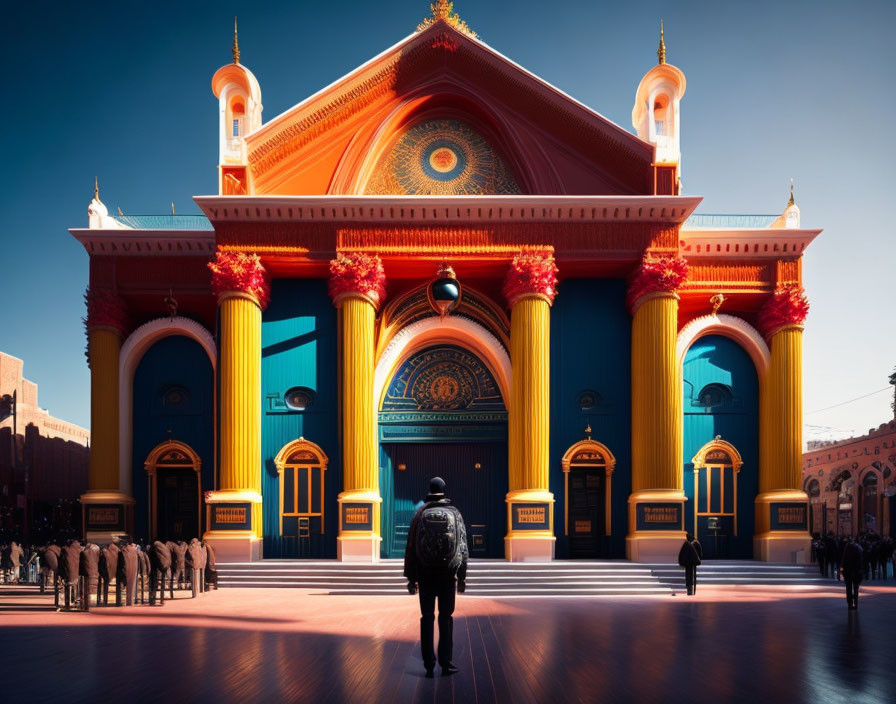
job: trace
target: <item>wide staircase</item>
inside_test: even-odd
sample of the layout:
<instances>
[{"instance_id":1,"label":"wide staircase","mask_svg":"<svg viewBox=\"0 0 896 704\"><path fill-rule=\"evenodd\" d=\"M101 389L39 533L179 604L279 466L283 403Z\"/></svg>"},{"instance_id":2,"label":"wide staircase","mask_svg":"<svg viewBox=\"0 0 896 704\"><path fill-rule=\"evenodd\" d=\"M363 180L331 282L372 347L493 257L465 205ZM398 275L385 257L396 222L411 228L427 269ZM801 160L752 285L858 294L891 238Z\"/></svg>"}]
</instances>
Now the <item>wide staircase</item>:
<instances>
[{"instance_id":1,"label":"wide staircase","mask_svg":"<svg viewBox=\"0 0 896 704\"><path fill-rule=\"evenodd\" d=\"M547 563L513 563L502 560L472 559L468 565L467 596L499 597L572 596L618 596L661 595L684 591L683 569L671 564L642 564L619 560L594 561L566 560ZM303 560L265 560L261 562L218 564L218 580L221 587L300 588L322 593L350 595L407 595L401 560L387 559L375 565ZM749 561L707 561L698 569L698 585L723 585L732 586L755 585L802 587L806 588L831 586L837 583L821 577L816 566L778 564Z\"/></svg>"}]
</instances>

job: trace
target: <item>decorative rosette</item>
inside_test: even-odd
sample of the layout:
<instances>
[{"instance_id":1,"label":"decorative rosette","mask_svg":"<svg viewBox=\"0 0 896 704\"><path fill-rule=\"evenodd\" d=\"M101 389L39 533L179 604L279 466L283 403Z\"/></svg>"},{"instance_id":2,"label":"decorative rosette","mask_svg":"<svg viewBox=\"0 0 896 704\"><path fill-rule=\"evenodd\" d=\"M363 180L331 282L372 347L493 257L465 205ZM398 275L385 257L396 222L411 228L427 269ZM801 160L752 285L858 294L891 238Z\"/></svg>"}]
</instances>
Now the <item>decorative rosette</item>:
<instances>
[{"instance_id":1,"label":"decorative rosette","mask_svg":"<svg viewBox=\"0 0 896 704\"><path fill-rule=\"evenodd\" d=\"M803 324L808 314L810 305L803 287L798 284L779 284L774 293L759 312L758 323L760 330L767 339L783 327Z\"/></svg>"},{"instance_id":2,"label":"decorative rosette","mask_svg":"<svg viewBox=\"0 0 896 704\"><path fill-rule=\"evenodd\" d=\"M349 294L364 296L377 308L384 301L386 293L384 268L379 255L359 252L340 252L335 259L330 261L330 276L328 288L329 294L334 300L341 296Z\"/></svg>"},{"instance_id":3,"label":"decorative rosette","mask_svg":"<svg viewBox=\"0 0 896 704\"><path fill-rule=\"evenodd\" d=\"M248 294L256 298L261 308L266 308L270 298L270 287L268 275L258 255L241 252L231 252L218 250L216 254L216 260L207 264L212 273L212 291L216 297L231 292L240 292Z\"/></svg>"},{"instance_id":4,"label":"decorative rosette","mask_svg":"<svg viewBox=\"0 0 896 704\"><path fill-rule=\"evenodd\" d=\"M506 275L503 287L503 293L511 308L523 297L529 295L537 295L544 296L551 305L557 293L558 271L551 249L534 249L522 251L515 256Z\"/></svg>"},{"instance_id":5,"label":"decorative rosette","mask_svg":"<svg viewBox=\"0 0 896 704\"><path fill-rule=\"evenodd\" d=\"M656 256L648 253L644 255L640 266L632 278L628 291L628 305L631 310L643 296L654 293L674 293L686 281L688 274L688 262L679 256L667 255Z\"/></svg>"}]
</instances>

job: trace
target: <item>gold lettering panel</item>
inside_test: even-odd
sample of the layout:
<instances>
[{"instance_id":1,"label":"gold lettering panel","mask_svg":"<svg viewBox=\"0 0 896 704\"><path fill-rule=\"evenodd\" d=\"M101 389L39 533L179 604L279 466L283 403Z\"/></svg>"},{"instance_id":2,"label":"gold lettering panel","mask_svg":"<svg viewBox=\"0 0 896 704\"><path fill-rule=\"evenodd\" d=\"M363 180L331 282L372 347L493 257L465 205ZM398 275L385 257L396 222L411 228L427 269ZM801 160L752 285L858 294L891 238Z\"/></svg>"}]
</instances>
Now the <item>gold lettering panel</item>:
<instances>
[{"instance_id":1,"label":"gold lettering panel","mask_svg":"<svg viewBox=\"0 0 896 704\"><path fill-rule=\"evenodd\" d=\"M345 520L345 524L366 524L370 522L368 507L345 507L344 512Z\"/></svg>"},{"instance_id":2,"label":"gold lettering panel","mask_svg":"<svg viewBox=\"0 0 896 704\"><path fill-rule=\"evenodd\" d=\"M792 524L801 525L805 523L805 509L802 507L780 507L777 509L778 513L778 524Z\"/></svg>"},{"instance_id":3,"label":"gold lettering panel","mask_svg":"<svg viewBox=\"0 0 896 704\"><path fill-rule=\"evenodd\" d=\"M94 525L117 525L119 522L119 508L110 508L88 507L88 512L87 523Z\"/></svg>"},{"instance_id":4,"label":"gold lettering panel","mask_svg":"<svg viewBox=\"0 0 896 704\"><path fill-rule=\"evenodd\" d=\"M215 522L221 524L245 524L247 521L247 511L245 507L239 507L221 506L219 505L215 507Z\"/></svg>"},{"instance_id":5,"label":"gold lettering panel","mask_svg":"<svg viewBox=\"0 0 896 704\"><path fill-rule=\"evenodd\" d=\"M546 511L545 507L517 507L517 519L519 524L527 523L542 524L546 522Z\"/></svg>"},{"instance_id":6,"label":"gold lettering panel","mask_svg":"<svg viewBox=\"0 0 896 704\"><path fill-rule=\"evenodd\" d=\"M645 523L673 523L678 522L679 518L678 511L678 507L656 507L644 506L644 519Z\"/></svg>"}]
</instances>

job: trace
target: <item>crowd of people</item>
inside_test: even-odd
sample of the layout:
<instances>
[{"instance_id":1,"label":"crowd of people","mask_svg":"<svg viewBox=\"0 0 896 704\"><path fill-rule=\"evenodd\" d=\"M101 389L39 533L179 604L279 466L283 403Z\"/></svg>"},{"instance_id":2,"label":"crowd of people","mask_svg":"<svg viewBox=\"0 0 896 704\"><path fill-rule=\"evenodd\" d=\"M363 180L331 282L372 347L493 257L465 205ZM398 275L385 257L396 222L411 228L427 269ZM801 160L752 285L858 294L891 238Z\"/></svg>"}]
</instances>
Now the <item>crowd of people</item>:
<instances>
[{"instance_id":1,"label":"crowd of people","mask_svg":"<svg viewBox=\"0 0 896 704\"><path fill-rule=\"evenodd\" d=\"M861 572L863 579L886 579L892 562L892 573L896 576L896 555L894 555L894 540L889 536L882 536L873 532L861 532L856 536L836 536L830 531L825 537L815 532L812 545L814 560L818 565L822 576L840 580L842 576L841 572L843 555L848 545L854 541L862 550Z\"/></svg>"},{"instance_id":2,"label":"crowd of people","mask_svg":"<svg viewBox=\"0 0 896 704\"><path fill-rule=\"evenodd\" d=\"M145 603L148 589L149 604L164 603L166 588L173 599L175 587L182 589L191 588L194 596L218 584L214 550L210 545L194 537L189 543L182 541L156 541L148 545L123 535L110 544L101 545L72 538L64 541L51 540L41 547L20 545L16 540L0 546L0 568L4 582L38 581L42 592L49 588L53 589L56 607L88 609L91 604L108 605L110 585L114 585L114 605Z\"/></svg>"}]
</instances>

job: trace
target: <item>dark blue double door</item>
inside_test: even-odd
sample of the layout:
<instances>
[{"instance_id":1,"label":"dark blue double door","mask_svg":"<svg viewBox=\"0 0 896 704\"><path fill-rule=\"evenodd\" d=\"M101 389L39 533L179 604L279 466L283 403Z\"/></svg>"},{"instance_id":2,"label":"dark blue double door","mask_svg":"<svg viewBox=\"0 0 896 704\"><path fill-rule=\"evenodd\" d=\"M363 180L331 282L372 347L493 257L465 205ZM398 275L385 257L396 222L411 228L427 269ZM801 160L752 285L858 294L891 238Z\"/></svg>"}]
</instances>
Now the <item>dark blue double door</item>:
<instances>
[{"instance_id":1,"label":"dark blue double door","mask_svg":"<svg viewBox=\"0 0 896 704\"><path fill-rule=\"evenodd\" d=\"M466 526L471 557L503 557L506 516L505 497L508 489L506 442L483 443L393 443L382 446L389 465L391 489L384 498L384 524L383 538L386 556L403 557L409 525L417 508L422 505L431 477L439 476L446 481L446 494L462 513Z\"/></svg>"}]
</instances>

